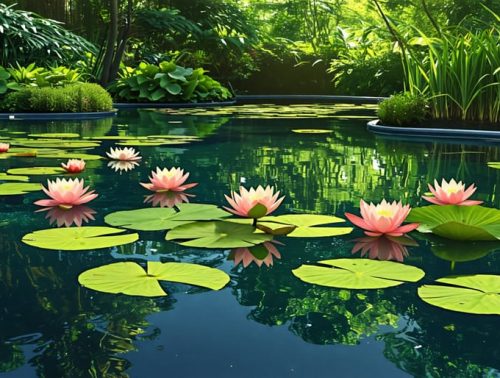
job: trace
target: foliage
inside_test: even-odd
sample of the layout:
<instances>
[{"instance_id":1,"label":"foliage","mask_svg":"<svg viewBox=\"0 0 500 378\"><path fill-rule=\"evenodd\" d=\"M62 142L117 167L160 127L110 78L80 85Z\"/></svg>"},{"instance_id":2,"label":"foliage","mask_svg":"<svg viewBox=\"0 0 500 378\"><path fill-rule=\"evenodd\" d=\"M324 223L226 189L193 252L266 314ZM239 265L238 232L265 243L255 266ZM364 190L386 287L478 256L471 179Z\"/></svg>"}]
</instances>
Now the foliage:
<instances>
[{"instance_id":1,"label":"foliage","mask_svg":"<svg viewBox=\"0 0 500 378\"><path fill-rule=\"evenodd\" d=\"M192 102L203 101L221 101L229 99L231 95L230 91L206 74L202 68L195 69L182 67L177 65L173 62L168 62L164 61L158 65L148 64L143 62L135 69L128 67L124 69L120 78L110 89L117 99L129 102L175 102L188 101Z\"/></svg>"},{"instance_id":2,"label":"foliage","mask_svg":"<svg viewBox=\"0 0 500 378\"><path fill-rule=\"evenodd\" d=\"M72 33L61 27L59 22L40 17L30 12L16 10L11 6L0 4L0 65L15 64L15 63L24 64L31 62L36 62L42 64L50 64L56 62L63 62L67 64L77 59L86 52L95 50L94 46L83 38Z\"/></svg>"},{"instance_id":3,"label":"foliage","mask_svg":"<svg viewBox=\"0 0 500 378\"><path fill-rule=\"evenodd\" d=\"M414 95L407 93L400 94L393 95L388 99L384 100L379 104L379 108L377 114L383 124L403 126L409 126L418 125L426 118L427 112L427 108L426 101L422 95Z\"/></svg>"},{"instance_id":4,"label":"foliage","mask_svg":"<svg viewBox=\"0 0 500 378\"><path fill-rule=\"evenodd\" d=\"M9 93L0 104L0 109L9 112L87 112L108 111L112 109L112 100L110 95L103 88L96 84L86 83L77 83L62 87L51 87L37 88L25 87L17 91Z\"/></svg>"}]
</instances>

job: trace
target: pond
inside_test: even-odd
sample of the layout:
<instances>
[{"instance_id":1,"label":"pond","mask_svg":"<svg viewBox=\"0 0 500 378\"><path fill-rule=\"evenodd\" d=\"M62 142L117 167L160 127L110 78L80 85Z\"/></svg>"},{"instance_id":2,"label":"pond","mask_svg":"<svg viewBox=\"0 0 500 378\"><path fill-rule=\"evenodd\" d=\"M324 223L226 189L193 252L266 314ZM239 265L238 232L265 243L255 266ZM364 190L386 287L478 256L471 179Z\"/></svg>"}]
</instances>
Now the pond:
<instances>
[{"instance_id":1,"label":"pond","mask_svg":"<svg viewBox=\"0 0 500 378\"><path fill-rule=\"evenodd\" d=\"M41 190L21 195L0 197L2 214L0 234L0 377L154 377L168 375L180 377L331 377L374 377L500 377L500 321L498 316L465 314L441 309L425 303L417 296L417 288L445 276L460 274L498 274L500 244L438 243L413 231L413 245L353 253L354 240L363 236L360 230L336 237L296 238L279 236L270 250L195 248L165 240L165 231L139 231L139 240L129 244L87 251L59 251L32 247L20 241L26 233L57 226L58 215L40 211L32 202L45 197ZM500 171L487 163L500 160L500 149L495 145L384 139L366 131L366 121L374 115L373 107L319 106L302 105L284 106L251 105L243 108L163 110L121 110L115 119L71 122L0 122L0 136L11 140L26 156L2 155L0 173L13 168L57 166L73 153L86 154L88 167L81 176L100 195L88 204L92 215L82 220L85 226L105 226L104 216L117 211L151 207L143 201L148 193L141 185L156 167L182 167L198 185L191 190L190 202L227 205L224 195L240 186L274 185L286 197L276 213L307 213L343 216L346 211L359 214L359 199L378 202L382 199L399 199L413 206L426 204L420 197L427 192L427 182L453 177L479 186L474 198L483 200L487 206L500 207ZM169 295L156 298L104 293L81 287L77 278L83 271L122 260L143 264L147 261L196 263L224 271L232 278L226 287L217 291L179 283L161 283ZM366 290L337 289L304 283L291 273L302 264L344 257L391 259L421 268L426 274L422 281L384 289ZM91 160L95 155L103 156L118 140L98 137L120 135L128 146L140 141L141 164L121 170L106 159ZM30 139L44 138L44 133L78 133L85 144L63 150L60 139L41 147ZM58 176L31 175L30 182L42 182ZM148 145L136 136L148 137L159 145ZM33 147L39 149L37 158L28 156ZM169 139L169 145L161 135L185 136Z\"/></svg>"}]
</instances>

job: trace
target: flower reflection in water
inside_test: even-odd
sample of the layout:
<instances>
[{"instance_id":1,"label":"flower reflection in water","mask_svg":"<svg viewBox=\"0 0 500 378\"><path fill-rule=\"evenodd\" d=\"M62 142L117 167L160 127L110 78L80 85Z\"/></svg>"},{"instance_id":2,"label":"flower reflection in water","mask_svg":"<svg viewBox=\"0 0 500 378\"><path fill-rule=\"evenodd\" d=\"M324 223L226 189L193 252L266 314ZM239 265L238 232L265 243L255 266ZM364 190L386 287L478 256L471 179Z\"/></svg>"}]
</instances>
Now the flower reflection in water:
<instances>
[{"instance_id":1,"label":"flower reflection in water","mask_svg":"<svg viewBox=\"0 0 500 378\"><path fill-rule=\"evenodd\" d=\"M235 266L242 263L243 267L247 267L253 262L260 267L264 264L269 267L273 265L273 258L281 259L281 255L274 244L271 242L266 242L256 246L247 248L245 247L239 248L232 250L227 260L234 260ZM279 242L273 242L277 244Z\"/></svg>"},{"instance_id":2,"label":"flower reflection in water","mask_svg":"<svg viewBox=\"0 0 500 378\"><path fill-rule=\"evenodd\" d=\"M57 224L57 227L69 227L74 224L79 227L84 223L87 223L92 220L95 220L94 215L97 212L88 207L83 205L75 206L69 209L65 209L57 206L51 207L46 207L36 211L38 212L47 211L46 217L44 218L49 219L50 225Z\"/></svg>"},{"instance_id":3,"label":"flower reflection in water","mask_svg":"<svg viewBox=\"0 0 500 378\"><path fill-rule=\"evenodd\" d=\"M409 255L407 247L412 246L418 246L417 242L408 236L396 237L387 236L383 235L378 237L366 237L355 239L356 244L354 246L352 250L352 254L356 253L360 251L362 258L367 254L370 259L389 260L395 260L401 262Z\"/></svg>"},{"instance_id":4,"label":"flower reflection in water","mask_svg":"<svg viewBox=\"0 0 500 378\"><path fill-rule=\"evenodd\" d=\"M117 172L119 171L121 174L123 170L124 171L126 172L135 169L135 167L139 165L140 164L136 161L113 161L115 160L108 162L108 166Z\"/></svg>"},{"instance_id":5,"label":"flower reflection in water","mask_svg":"<svg viewBox=\"0 0 500 378\"><path fill-rule=\"evenodd\" d=\"M161 192L150 195L145 198L144 203L151 203L153 207L165 207L172 208L179 204L189 202L189 197L195 197L194 195L183 193L185 192L175 192L169 191L167 192Z\"/></svg>"}]
</instances>

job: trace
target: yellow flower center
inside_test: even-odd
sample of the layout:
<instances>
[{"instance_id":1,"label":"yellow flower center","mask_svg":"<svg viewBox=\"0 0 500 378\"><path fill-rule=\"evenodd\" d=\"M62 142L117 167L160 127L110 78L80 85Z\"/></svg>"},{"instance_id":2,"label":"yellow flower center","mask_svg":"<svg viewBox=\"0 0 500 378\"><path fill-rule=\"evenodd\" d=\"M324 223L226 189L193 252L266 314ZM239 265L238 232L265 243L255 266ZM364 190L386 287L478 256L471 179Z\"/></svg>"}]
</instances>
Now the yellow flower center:
<instances>
[{"instance_id":1,"label":"yellow flower center","mask_svg":"<svg viewBox=\"0 0 500 378\"><path fill-rule=\"evenodd\" d=\"M459 188L457 187L448 187L446 190L447 193L449 194L453 194L458 192L459 190Z\"/></svg>"},{"instance_id":2,"label":"yellow flower center","mask_svg":"<svg viewBox=\"0 0 500 378\"><path fill-rule=\"evenodd\" d=\"M390 218L394 215L392 211L389 209L379 209L376 211L377 215L384 217Z\"/></svg>"}]
</instances>

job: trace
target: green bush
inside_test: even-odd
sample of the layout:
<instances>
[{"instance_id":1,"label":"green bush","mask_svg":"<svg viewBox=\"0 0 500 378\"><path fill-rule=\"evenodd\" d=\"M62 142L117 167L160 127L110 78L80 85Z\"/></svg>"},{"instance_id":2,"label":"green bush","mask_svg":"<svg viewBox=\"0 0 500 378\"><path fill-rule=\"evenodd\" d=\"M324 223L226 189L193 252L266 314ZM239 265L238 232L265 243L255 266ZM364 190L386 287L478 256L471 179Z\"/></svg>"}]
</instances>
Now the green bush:
<instances>
[{"instance_id":1,"label":"green bush","mask_svg":"<svg viewBox=\"0 0 500 378\"><path fill-rule=\"evenodd\" d=\"M89 112L108 111L112 109L112 98L106 90L97 84L83 83L79 83L61 87L55 87L35 88L25 87L15 92L10 92L0 104L0 110L8 112Z\"/></svg>"},{"instance_id":2,"label":"green bush","mask_svg":"<svg viewBox=\"0 0 500 378\"><path fill-rule=\"evenodd\" d=\"M387 99L382 101L379 105L378 112L378 116L382 123L388 125L409 126L418 125L426 118L428 110L427 107L427 101L422 96L409 94L408 93L394 95Z\"/></svg>"},{"instance_id":3,"label":"green bush","mask_svg":"<svg viewBox=\"0 0 500 378\"><path fill-rule=\"evenodd\" d=\"M179 102L186 101L190 102L207 101L217 101L226 100L232 97L231 92L217 81L208 76L202 68L193 69L181 67L172 62L163 61L158 65L148 64L143 62L135 69L127 67L122 71L120 79L108 89L114 94L116 99L128 102Z\"/></svg>"}]
</instances>

